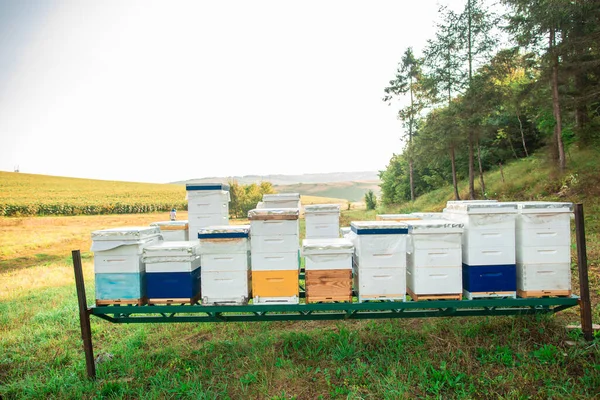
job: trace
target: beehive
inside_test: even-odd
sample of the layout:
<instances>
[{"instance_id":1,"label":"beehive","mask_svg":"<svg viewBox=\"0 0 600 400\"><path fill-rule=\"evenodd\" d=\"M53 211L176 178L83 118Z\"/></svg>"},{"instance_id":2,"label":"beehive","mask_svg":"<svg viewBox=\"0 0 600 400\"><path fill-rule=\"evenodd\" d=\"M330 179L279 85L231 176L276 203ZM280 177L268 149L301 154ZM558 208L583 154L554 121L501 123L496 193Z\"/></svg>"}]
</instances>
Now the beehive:
<instances>
[{"instance_id":1,"label":"beehive","mask_svg":"<svg viewBox=\"0 0 600 400\"><path fill-rule=\"evenodd\" d=\"M354 249L353 243L346 239L331 238L329 239L304 239L302 245L302 254L305 259L305 279L306 303L319 302L352 301L352 256Z\"/></svg>"},{"instance_id":2,"label":"beehive","mask_svg":"<svg viewBox=\"0 0 600 400\"><path fill-rule=\"evenodd\" d=\"M155 226L159 227L162 236L164 241L189 241L189 225L187 220L182 220L180 221L162 221L151 223L150 226Z\"/></svg>"},{"instance_id":3,"label":"beehive","mask_svg":"<svg viewBox=\"0 0 600 400\"><path fill-rule=\"evenodd\" d=\"M252 287L253 303L258 304L297 304L299 300L299 226L298 222L299 212L297 208L274 209L265 208L250 210L248 214L251 227L251 240Z\"/></svg>"},{"instance_id":4,"label":"beehive","mask_svg":"<svg viewBox=\"0 0 600 400\"><path fill-rule=\"evenodd\" d=\"M519 297L537 297L549 295L571 295L571 255L570 220L573 209L573 203L549 202L517 202L518 212L516 222L516 238L517 290Z\"/></svg>"},{"instance_id":5,"label":"beehive","mask_svg":"<svg viewBox=\"0 0 600 400\"><path fill-rule=\"evenodd\" d=\"M199 245L198 241L170 241L144 247L142 260L146 267L146 290L149 304L159 304L196 303L200 297L200 285L201 281Z\"/></svg>"},{"instance_id":6,"label":"beehive","mask_svg":"<svg viewBox=\"0 0 600 400\"><path fill-rule=\"evenodd\" d=\"M91 232L92 243L91 250L94 254L95 292L97 305L116 304L142 304L146 302L145 268L142 258L142 253L145 247L157 243L161 240L159 227L122 227Z\"/></svg>"},{"instance_id":7,"label":"beehive","mask_svg":"<svg viewBox=\"0 0 600 400\"><path fill-rule=\"evenodd\" d=\"M407 292L414 300L425 299L462 299L462 258L461 239L463 224L447 220L419 220L417 221L407 221L410 245L408 250L407 269Z\"/></svg>"},{"instance_id":8,"label":"beehive","mask_svg":"<svg viewBox=\"0 0 600 400\"><path fill-rule=\"evenodd\" d=\"M304 207L306 226L306 238L314 239L325 238L339 238L339 228L340 206L337 204L318 204L316 205L308 205Z\"/></svg>"},{"instance_id":9,"label":"beehive","mask_svg":"<svg viewBox=\"0 0 600 400\"><path fill-rule=\"evenodd\" d=\"M251 296L250 251L249 239L250 225L230 225L228 226L215 226L200 229L198 235L200 246L202 269L201 273L202 279L202 304L209 305L223 304L242 305L247 303Z\"/></svg>"},{"instance_id":10,"label":"beehive","mask_svg":"<svg viewBox=\"0 0 600 400\"><path fill-rule=\"evenodd\" d=\"M278 194L264 194L262 198L262 208L273 208L277 209L286 208L294 208L301 209L301 198L299 193L280 193Z\"/></svg>"},{"instance_id":11,"label":"beehive","mask_svg":"<svg viewBox=\"0 0 600 400\"><path fill-rule=\"evenodd\" d=\"M421 219L417 216L413 214L379 214L377 215L376 216L376 220L379 221L409 221L417 220Z\"/></svg>"},{"instance_id":12,"label":"beehive","mask_svg":"<svg viewBox=\"0 0 600 400\"><path fill-rule=\"evenodd\" d=\"M230 200L229 191L229 185L218 183L199 183L195 184L186 184L186 194L188 202L188 215L189 239L196 240L200 228L211 226L220 226L229 224L229 212L228 205Z\"/></svg>"},{"instance_id":13,"label":"beehive","mask_svg":"<svg viewBox=\"0 0 600 400\"><path fill-rule=\"evenodd\" d=\"M359 302L374 300L406 300L406 257L408 228L407 223L387 221L362 221L360 222L351 222L352 232L345 237L353 242L355 249L353 264L353 272L354 286L357 292Z\"/></svg>"},{"instance_id":14,"label":"beehive","mask_svg":"<svg viewBox=\"0 0 600 400\"><path fill-rule=\"evenodd\" d=\"M453 221L464 223L464 231L462 237L463 288L464 295L469 299L480 297L516 297L515 224L517 209L515 204L497 202L493 201L467 201L463 202L449 202L444 212L444 217Z\"/></svg>"}]
</instances>

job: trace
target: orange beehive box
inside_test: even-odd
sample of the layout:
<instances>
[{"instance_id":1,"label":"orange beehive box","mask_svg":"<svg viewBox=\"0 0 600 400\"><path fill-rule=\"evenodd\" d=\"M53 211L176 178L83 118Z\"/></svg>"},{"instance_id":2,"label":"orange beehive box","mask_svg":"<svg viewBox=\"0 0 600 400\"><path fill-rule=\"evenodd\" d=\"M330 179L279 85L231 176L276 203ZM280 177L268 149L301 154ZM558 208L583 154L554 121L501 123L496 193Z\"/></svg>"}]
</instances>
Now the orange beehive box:
<instances>
[{"instance_id":1,"label":"orange beehive box","mask_svg":"<svg viewBox=\"0 0 600 400\"><path fill-rule=\"evenodd\" d=\"M290 298L294 297L298 298L299 294L299 271L297 270L282 270L252 271L252 292L255 300L262 298Z\"/></svg>"}]
</instances>

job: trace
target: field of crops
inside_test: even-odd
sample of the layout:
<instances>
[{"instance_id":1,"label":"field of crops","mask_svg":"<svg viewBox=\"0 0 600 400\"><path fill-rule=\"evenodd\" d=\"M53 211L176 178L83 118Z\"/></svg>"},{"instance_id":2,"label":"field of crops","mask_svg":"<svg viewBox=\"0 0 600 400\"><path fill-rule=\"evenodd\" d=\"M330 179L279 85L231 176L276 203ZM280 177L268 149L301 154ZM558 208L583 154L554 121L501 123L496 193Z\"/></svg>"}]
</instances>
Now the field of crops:
<instances>
[{"instance_id":1,"label":"field of crops","mask_svg":"<svg viewBox=\"0 0 600 400\"><path fill-rule=\"evenodd\" d=\"M143 213L157 211L166 211L174 207L180 210L186 209L187 205L184 186L180 185L138 183L71 178L8 172L0 172L0 216L64 215L86 215Z\"/></svg>"},{"instance_id":2,"label":"field of crops","mask_svg":"<svg viewBox=\"0 0 600 400\"><path fill-rule=\"evenodd\" d=\"M96 180L7 172L0 171L0 216L12 217L27 216L56 216L122 214L131 214L168 211L174 207L178 210L187 210L186 190L184 185L170 184L157 184ZM302 196L302 204L329 203L337 203L346 206L347 200L307 196Z\"/></svg>"}]
</instances>

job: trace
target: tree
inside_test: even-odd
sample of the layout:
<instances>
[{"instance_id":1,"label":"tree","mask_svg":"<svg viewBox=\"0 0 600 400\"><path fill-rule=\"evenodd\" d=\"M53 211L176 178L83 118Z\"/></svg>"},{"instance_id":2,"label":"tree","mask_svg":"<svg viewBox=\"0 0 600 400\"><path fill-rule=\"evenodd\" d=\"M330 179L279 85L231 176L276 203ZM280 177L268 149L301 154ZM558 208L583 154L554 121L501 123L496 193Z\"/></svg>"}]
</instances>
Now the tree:
<instances>
[{"instance_id":1,"label":"tree","mask_svg":"<svg viewBox=\"0 0 600 400\"><path fill-rule=\"evenodd\" d=\"M365 195L365 201L367 210L372 210L376 209L377 205L377 200L373 190L369 190Z\"/></svg>"},{"instance_id":2,"label":"tree","mask_svg":"<svg viewBox=\"0 0 600 400\"><path fill-rule=\"evenodd\" d=\"M412 48L407 48L402 57L401 63L396 72L395 78L389 82L389 86L384 89L385 95L383 100L389 103L394 97L402 96L409 93L410 97L410 104L399 111L398 116L408 131L408 140L407 151L409 166L409 173L411 201L415 201L414 178L414 171L413 158L411 154L413 151L413 137L416 132L416 120L423 107L423 103L421 100L420 89L421 69L420 67L421 61L414 56Z\"/></svg>"}]
</instances>

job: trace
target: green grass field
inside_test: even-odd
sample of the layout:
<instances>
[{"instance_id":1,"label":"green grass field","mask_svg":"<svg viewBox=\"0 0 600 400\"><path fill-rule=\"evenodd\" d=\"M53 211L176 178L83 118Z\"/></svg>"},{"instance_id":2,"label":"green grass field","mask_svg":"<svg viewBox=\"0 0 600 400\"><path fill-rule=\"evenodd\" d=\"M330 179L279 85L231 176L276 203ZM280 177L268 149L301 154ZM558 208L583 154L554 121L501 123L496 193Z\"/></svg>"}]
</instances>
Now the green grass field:
<instances>
[{"instance_id":1,"label":"green grass field","mask_svg":"<svg viewBox=\"0 0 600 400\"><path fill-rule=\"evenodd\" d=\"M600 397L600 336L590 343L583 341L579 330L565 330L566 324L579 324L578 308L568 309L554 316L415 319L403 320L279 322L117 325L92 317L92 332L97 362L97 381L86 380L70 252L73 248L82 250L88 302L94 301L93 264L89 234L92 230L116 226L145 224L166 218L166 213L145 214L60 217L0 217L0 398L5 399L89 398L144 399L312 399L485 398L520 399L527 398L588 399ZM586 214L588 252L594 323L600 322L600 189L596 153L573 151L567 178L555 178L541 158L516 162L504 168L504 183L496 170L488 175L488 186L502 200L544 198L584 202ZM448 188L421 198L413 205L382 211L440 210L451 193ZM377 211L343 211L340 223L347 226L351 220L374 219ZM578 294L578 278L573 258L573 287Z\"/></svg>"}]
</instances>

